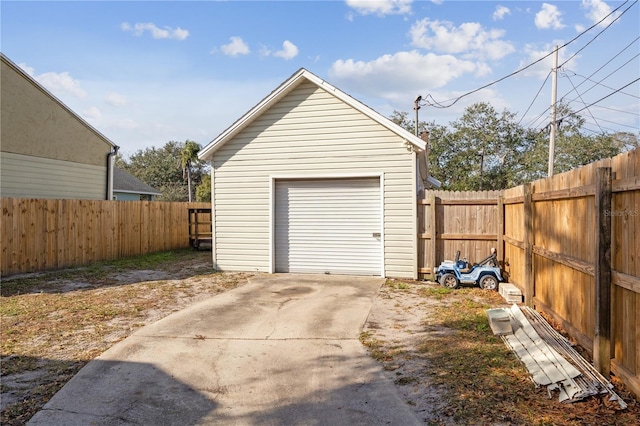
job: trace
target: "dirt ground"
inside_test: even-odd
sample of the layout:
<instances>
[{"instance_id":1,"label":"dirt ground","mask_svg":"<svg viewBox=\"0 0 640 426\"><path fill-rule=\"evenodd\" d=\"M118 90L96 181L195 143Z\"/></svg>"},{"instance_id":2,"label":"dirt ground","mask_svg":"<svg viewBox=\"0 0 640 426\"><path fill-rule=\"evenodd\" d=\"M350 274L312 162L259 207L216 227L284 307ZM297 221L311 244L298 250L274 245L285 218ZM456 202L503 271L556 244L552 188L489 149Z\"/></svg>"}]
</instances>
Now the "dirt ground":
<instances>
[{"instance_id":1,"label":"dirt ground","mask_svg":"<svg viewBox=\"0 0 640 426\"><path fill-rule=\"evenodd\" d=\"M535 389L521 365L487 327L485 310L503 302L497 293L470 289L446 290L433 283L388 280L378 293L360 339L372 356L380 362L400 393L425 424L438 425L468 424L489 425L533 424L546 425L616 424L635 425L640 417L640 406L626 393L622 393L631 408L621 413L601 399L580 405L564 405L549 399L545 390ZM188 250L126 261L110 263L72 270L16 277L2 282L2 304L0 308L2 339L1 424L6 425L24 425L82 366L137 329L185 307L245 283L250 274L211 274L210 252Z\"/></svg>"}]
</instances>

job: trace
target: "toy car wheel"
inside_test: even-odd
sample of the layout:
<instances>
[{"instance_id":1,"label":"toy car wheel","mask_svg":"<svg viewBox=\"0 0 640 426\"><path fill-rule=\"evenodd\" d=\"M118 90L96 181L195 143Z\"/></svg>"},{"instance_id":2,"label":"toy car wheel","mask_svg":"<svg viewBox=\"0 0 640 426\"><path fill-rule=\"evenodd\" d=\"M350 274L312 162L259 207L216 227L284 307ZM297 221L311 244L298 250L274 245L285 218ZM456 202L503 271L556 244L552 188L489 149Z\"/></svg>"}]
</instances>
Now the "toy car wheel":
<instances>
[{"instance_id":1,"label":"toy car wheel","mask_svg":"<svg viewBox=\"0 0 640 426\"><path fill-rule=\"evenodd\" d=\"M486 275L481 278L479 283L481 288L485 290L497 290L498 286L498 280L492 275Z\"/></svg>"},{"instance_id":2,"label":"toy car wheel","mask_svg":"<svg viewBox=\"0 0 640 426\"><path fill-rule=\"evenodd\" d=\"M457 278L454 274L450 273L447 273L443 274L440 280L441 285L446 288L454 289L458 287L459 286L459 282Z\"/></svg>"}]
</instances>

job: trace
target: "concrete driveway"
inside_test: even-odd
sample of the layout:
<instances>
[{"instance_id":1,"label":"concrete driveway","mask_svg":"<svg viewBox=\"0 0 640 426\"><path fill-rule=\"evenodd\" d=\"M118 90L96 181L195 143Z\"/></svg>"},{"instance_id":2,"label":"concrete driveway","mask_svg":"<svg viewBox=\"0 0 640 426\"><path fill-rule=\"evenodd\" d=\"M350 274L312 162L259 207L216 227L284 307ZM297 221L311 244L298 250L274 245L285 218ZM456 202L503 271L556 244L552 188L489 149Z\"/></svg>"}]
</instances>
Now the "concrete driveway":
<instances>
[{"instance_id":1,"label":"concrete driveway","mask_svg":"<svg viewBox=\"0 0 640 426\"><path fill-rule=\"evenodd\" d=\"M221 294L141 329L88 364L31 419L30 425L222 425L404 425L421 424L418 419L398 395L393 384L384 377L381 366L369 357L358 339L383 278L277 274L256 276L246 285Z\"/></svg>"}]
</instances>

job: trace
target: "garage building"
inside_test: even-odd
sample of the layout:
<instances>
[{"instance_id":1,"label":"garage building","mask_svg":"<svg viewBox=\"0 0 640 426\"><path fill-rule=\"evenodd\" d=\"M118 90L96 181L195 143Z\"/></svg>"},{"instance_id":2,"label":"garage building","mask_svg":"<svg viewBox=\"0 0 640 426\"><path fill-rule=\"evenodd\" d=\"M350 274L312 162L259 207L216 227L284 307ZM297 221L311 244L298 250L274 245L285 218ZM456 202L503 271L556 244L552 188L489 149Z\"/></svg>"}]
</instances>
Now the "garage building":
<instances>
[{"instance_id":1,"label":"garage building","mask_svg":"<svg viewBox=\"0 0 640 426\"><path fill-rule=\"evenodd\" d=\"M301 69L292 76L200 151L199 157L211 163L213 242L213 261L215 270L370 275L385 277L417 278L417 245L416 196L423 188L422 176L426 175L425 142L305 69Z\"/></svg>"}]
</instances>

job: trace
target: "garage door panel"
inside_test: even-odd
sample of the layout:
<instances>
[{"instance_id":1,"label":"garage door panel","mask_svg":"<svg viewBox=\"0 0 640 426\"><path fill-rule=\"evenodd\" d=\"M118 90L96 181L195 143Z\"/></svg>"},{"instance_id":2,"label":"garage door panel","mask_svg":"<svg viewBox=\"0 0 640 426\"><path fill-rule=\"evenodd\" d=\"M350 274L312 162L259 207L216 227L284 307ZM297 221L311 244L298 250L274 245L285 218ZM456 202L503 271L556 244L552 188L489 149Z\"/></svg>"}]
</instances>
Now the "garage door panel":
<instances>
[{"instance_id":1,"label":"garage door panel","mask_svg":"<svg viewBox=\"0 0 640 426\"><path fill-rule=\"evenodd\" d=\"M374 235L381 233L381 216L380 181L378 177L365 179L343 179L283 181L276 181L275 214L275 264L277 272L324 273L367 275L380 275L382 268L382 245L379 236Z\"/></svg>"}]
</instances>

